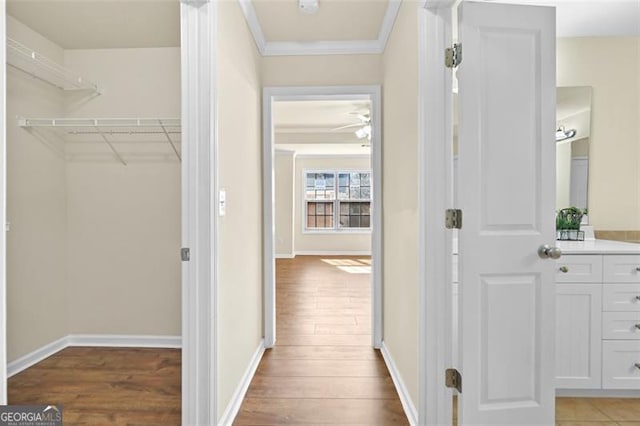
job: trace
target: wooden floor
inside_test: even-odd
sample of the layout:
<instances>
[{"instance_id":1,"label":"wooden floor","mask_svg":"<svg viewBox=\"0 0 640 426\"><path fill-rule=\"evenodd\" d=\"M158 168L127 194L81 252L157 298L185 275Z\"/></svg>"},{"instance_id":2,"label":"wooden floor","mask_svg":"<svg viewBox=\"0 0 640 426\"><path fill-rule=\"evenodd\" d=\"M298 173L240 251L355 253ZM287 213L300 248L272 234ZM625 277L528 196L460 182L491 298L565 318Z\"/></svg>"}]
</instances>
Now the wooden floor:
<instances>
[{"instance_id":1,"label":"wooden floor","mask_svg":"<svg viewBox=\"0 0 640 426\"><path fill-rule=\"evenodd\" d=\"M179 425L181 420L181 351L173 349L99 348L70 347L65 349L12 377L8 380L8 403L14 405L62 405L64 425L84 424L89 425Z\"/></svg>"},{"instance_id":2,"label":"wooden floor","mask_svg":"<svg viewBox=\"0 0 640 426\"><path fill-rule=\"evenodd\" d=\"M319 424L340 424L385 425L408 424L399 399L381 355L371 347L371 321L370 258L298 256L294 259L278 259L276 267L277 339L276 346L265 353L235 421L234 425Z\"/></svg>"}]
</instances>

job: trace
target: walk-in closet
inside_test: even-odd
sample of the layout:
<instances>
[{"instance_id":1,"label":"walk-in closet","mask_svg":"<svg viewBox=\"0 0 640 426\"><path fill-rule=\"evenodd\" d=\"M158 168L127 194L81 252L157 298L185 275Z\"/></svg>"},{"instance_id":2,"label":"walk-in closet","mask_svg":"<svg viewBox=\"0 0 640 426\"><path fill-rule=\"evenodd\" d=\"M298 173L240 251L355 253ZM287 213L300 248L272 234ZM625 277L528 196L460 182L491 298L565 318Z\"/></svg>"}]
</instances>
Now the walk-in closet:
<instances>
[{"instance_id":1,"label":"walk-in closet","mask_svg":"<svg viewBox=\"0 0 640 426\"><path fill-rule=\"evenodd\" d=\"M37 375L30 376L27 385L16 379L66 350L85 347L179 348L181 332L181 144L180 17L178 1L137 1L8 1L7 6L7 322L7 355L9 383L9 403L29 401L23 395L38 391ZM156 400L160 406L180 413L180 351L173 349L179 355L170 359L159 355L148 361L154 368L177 367L165 393L177 398ZM140 398L131 392L122 394L130 405ZM111 361L101 354L94 361L98 367ZM66 388L66 393L83 396L83 389ZM55 393L52 399L41 404L64 404ZM58 367L75 365L67 359L59 359ZM119 382L127 392L127 376L124 372ZM154 391L146 389L146 397L154 399ZM114 391L113 381L105 380ZM155 383L145 383L151 390Z\"/></svg>"}]
</instances>

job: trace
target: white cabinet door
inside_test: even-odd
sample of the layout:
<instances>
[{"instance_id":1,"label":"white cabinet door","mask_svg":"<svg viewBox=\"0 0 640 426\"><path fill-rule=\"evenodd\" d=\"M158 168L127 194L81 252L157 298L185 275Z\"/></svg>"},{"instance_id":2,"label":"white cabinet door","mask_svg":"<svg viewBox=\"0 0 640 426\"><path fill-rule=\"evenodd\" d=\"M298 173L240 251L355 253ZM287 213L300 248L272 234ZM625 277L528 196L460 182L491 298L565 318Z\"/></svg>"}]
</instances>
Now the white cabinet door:
<instances>
[{"instance_id":1,"label":"white cabinet door","mask_svg":"<svg viewBox=\"0 0 640 426\"><path fill-rule=\"evenodd\" d=\"M601 292L602 286L598 284L556 284L556 384L558 388L578 389L601 388L601 321L602 317L601 302Z\"/></svg>"},{"instance_id":2,"label":"white cabinet door","mask_svg":"<svg viewBox=\"0 0 640 426\"><path fill-rule=\"evenodd\" d=\"M636 340L630 340L626 341L603 341L603 389L625 389L640 390L640 341Z\"/></svg>"},{"instance_id":3,"label":"white cabinet door","mask_svg":"<svg viewBox=\"0 0 640 426\"><path fill-rule=\"evenodd\" d=\"M555 13L555 8L487 3L463 2L460 7L460 38L463 48L463 58L458 70L460 112L459 121L459 203L463 213L463 225L459 233L461 366L462 392L459 397L459 424L529 424L554 425L555 390L554 357L555 314L554 261L538 257L538 246L555 243Z\"/></svg>"}]
</instances>

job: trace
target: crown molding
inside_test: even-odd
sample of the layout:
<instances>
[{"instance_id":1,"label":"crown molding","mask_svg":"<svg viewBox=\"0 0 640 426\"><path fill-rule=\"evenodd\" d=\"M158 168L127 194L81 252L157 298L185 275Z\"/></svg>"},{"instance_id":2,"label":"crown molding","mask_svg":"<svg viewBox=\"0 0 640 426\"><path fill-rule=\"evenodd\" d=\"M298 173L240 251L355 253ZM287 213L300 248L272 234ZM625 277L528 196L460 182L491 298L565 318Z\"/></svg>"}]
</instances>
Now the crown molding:
<instances>
[{"instance_id":1,"label":"crown molding","mask_svg":"<svg viewBox=\"0 0 640 426\"><path fill-rule=\"evenodd\" d=\"M251 0L238 0L248 26L259 52L263 56L296 56L319 55L344 55L367 54L382 54L385 48L397 16L402 0L390 0L376 40L355 40L333 41L301 42L288 41L270 42L266 41L256 13Z\"/></svg>"},{"instance_id":2,"label":"crown molding","mask_svg":"<svg viewBox=\"0 0 640 426\"><path fill-rule=\"evenodd\" d=\"M266 41L259 22L254 8L251 0L237 0L240 6L250 31L256 44L258 50L260 54L264 56Z\"/></svg>"}]
</instances>

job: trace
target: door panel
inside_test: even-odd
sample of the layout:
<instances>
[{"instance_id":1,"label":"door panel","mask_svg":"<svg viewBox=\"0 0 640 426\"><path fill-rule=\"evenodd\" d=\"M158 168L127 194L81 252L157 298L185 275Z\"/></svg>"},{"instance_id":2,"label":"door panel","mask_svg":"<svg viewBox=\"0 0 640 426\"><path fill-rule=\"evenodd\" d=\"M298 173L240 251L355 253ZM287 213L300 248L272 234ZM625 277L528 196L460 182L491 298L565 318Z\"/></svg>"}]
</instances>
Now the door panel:
<instances>
[{"instance_id":1,"label":"door panel","mask_svg":"<svg viewBox=\"0 0 640 426\"><path fill-rule=\"evenodd\" d=\"M460 302L462 390L460 397L460 424L554 424L554 351L555 319L554 261L539 259L537 249L542 244L554 245L555 175L555 13L554 8L463 2L459 10L459 28L464 58L458 70L460 112L459 123L459 200L463 213L463 226L459 233L460 255Z\"/></svg>"}]
</instances>

